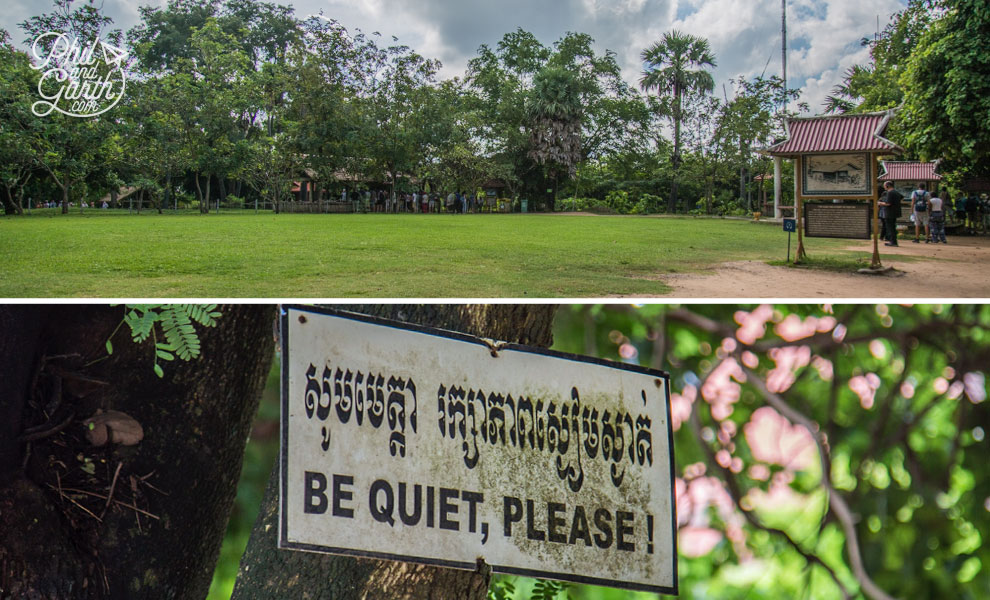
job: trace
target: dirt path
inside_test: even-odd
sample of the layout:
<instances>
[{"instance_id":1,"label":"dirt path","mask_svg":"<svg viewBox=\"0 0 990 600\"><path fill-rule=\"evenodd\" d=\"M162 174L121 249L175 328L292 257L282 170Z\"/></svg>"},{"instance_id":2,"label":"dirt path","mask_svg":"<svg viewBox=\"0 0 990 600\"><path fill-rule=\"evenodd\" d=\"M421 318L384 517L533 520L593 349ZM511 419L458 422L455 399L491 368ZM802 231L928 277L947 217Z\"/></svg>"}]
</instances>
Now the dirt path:
<instances>
[{"instance_id":1,"label":"dirt path","mask_svg":"<svg viewBox=\"0 0 990 600\"><path fill-rule=\"evenodd\" d=\"M948 245L916 244L904 239L897 248L881 246L881 259L884 265L895 267L894 274L884 276L839 273L771 266L759 261L741 261L725 263L716 268L714 274L679 274L662 277L663 282L673 287L670 297L695 298L966 298L981 299L990 298L990 237L950 237ZM854 243L847 249L872 252L872 242ZM919 257L909 262L898 260L901 256Z\"/></svg>"}]
</instances>

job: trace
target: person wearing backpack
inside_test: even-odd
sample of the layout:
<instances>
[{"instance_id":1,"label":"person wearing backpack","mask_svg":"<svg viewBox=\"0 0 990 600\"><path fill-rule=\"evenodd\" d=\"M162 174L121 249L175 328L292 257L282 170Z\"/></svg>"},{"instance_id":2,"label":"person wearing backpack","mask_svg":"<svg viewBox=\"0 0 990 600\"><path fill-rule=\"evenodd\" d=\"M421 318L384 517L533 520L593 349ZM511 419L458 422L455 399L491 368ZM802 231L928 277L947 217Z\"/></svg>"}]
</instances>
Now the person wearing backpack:
<instances>
[{"instance_id":1,"label":"person wearing backpack","mask_svg":"<svg viewBox=\"0 0 990 600\"><path fill-rule=\"evenodd\" d=\"M940 242L947 244L945 232L945 204L937 192L932 194L928 202L930 217L931 241L936 244Z\"/></svg>"},{"instance_id":2,"label":"person wearing backpack","mask_svg":"<svg viewBox=\"0 0 990 600\"><path fill-rule=\"evenodd\" d=\"M916 190L913 191L911 196L912 212L912 221L914 222L916 235L913 243L920 243L920 231L922 226L924 226L926 238L925 237L926 244L931 241L930 233L929 200L931 196L926 190L926 186L925 182L919 182Z\"/></svg>"}]
</instances>

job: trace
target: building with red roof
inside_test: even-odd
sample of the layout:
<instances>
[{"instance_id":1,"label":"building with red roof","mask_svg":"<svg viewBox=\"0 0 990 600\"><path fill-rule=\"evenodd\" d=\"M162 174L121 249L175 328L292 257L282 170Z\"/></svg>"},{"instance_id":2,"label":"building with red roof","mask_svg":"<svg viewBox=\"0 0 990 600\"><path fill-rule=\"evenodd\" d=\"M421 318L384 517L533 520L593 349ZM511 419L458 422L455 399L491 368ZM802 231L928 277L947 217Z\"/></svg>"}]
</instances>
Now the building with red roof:
<instances>
[{"instance_id":1,"label":"building with red roof","mask_svg":"<svg viewBox=\"0 0 990 600\"><path fill-rule=\"evenodd\" d=\"M886 138L884 134L894 111L886 111L862 114L833 115L786 119L787 139L760 151L774 157L775 216L779 216L781 161L786 157L794 162L794 191L798 238L797 262L804 258L803 235L830 237L858 237L869 234L868 215L873 214L872 233L874 245L873 269L880 269L877 241L878 230L877 211L879 157L900 154L903 148ZM813 223L803 218L812 208L817 216ZM805 200L820 201L806 206Z\"/></svg>"}]
</instances>

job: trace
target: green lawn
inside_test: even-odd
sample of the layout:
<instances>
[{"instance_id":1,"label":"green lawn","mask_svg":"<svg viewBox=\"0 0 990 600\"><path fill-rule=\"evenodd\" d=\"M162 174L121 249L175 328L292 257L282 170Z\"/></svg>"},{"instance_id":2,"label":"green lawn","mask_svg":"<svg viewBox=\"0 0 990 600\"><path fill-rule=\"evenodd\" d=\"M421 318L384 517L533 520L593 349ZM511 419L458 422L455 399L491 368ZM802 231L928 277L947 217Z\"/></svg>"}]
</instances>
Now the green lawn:
<instances>
[{"instance_id":1,"label":"green lawn","mask_svg":"<svg viewBox=\"0 0 990 600\"><path fill-rule=\"evenodd\" d=\"M727 260L780 260L786 252L786 236L778 226L721 219L542 215L336 215L212 214L144 215L102 214L94 210L82 215L33 215L0 219L0 297L595 297L638 294L661 295L671 291L658 280L665 274L704 270ZM848 241L814 239L810 250L835 252Z\"/></svg>"}]
</instances>

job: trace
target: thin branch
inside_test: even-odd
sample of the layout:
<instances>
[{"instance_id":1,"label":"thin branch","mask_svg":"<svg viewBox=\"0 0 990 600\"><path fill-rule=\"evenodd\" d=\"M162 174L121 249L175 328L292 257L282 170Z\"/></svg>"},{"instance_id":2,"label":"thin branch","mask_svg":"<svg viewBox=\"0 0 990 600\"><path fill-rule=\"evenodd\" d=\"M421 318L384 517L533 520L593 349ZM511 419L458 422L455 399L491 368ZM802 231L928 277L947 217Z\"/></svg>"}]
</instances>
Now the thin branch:
<instances>
[{"instance_id":1,"label":"thin branch","mask_svg":"<svg viewBox=\"0 0 990 600\"><path fill-rule=\"evenodd\" d=\"M829 506L840 522L846 536L846 544L850 559L852 569L865 594L874 600L895 600L872 581L864 567L852 512L845 501L831 484L827 449L818 426L810 419L789 405L782 397L768 389L764 381L753 371L743 365L743 370L749 379L771 406L795 423L802 425L808 430L817 444L822 465L822 483L825 487L829 497Z\"/></svg>"},{"instance_id":2,"label":"thin branch","mask_svg":"<svg viewBox=\"0 0 990 600\"><path fill-rule=\"evenodd\" d=\"M32 428L26 429L18 439L19 442L30 442L40 440L55 434L61 431L71 424L75 417L75 413L71 411L62 421L52 424L51 422Z\"/></svg>"},{"instance_id":3,"label":"thin branch","mask_svg":"<svg viewBox=\"0 0 990 600\"><path fill-rule=\"evenodd\" d=\"M729 493L734 503L749 523L754 527L780 536L811 565L817 564L826 570L840 590L844 598L848 600L851 596L833 569L814 553L807 551L785 531L762 523L751 511L743 509L740 503L744 494L733 472L718 463L712 450L702 437L698 413L692 405L691 415L689 420L694 434L702 448L706 457L706 461L710 466L719 470L727 484Z\"/></svg>"},{"instance_id":4,"label":"thin branch","mask_svg":"<svg viewBox=\"0 0 990 600\"><path fill-rule=\"evenodd\" d=\"M105 504L100 516L102 518L109 506L112 500L118 478L122 465L122 463L118 462L118 465L115 471Z\"/></svg>"}]
</instances>

